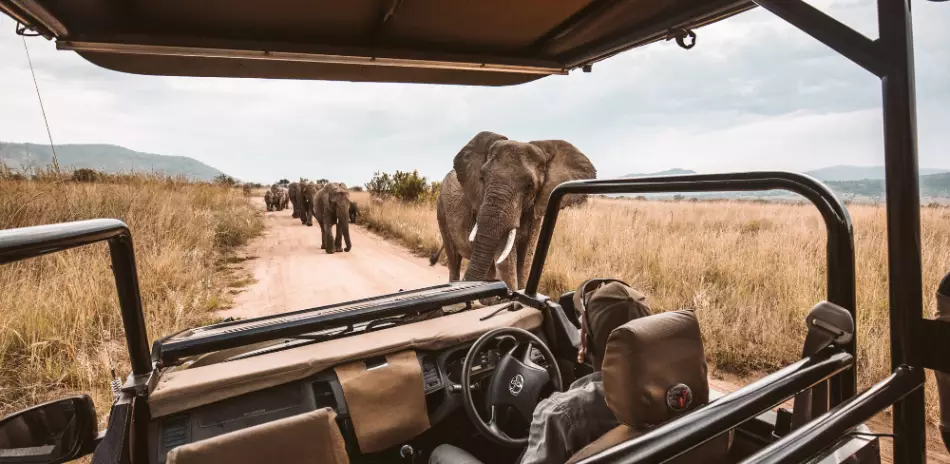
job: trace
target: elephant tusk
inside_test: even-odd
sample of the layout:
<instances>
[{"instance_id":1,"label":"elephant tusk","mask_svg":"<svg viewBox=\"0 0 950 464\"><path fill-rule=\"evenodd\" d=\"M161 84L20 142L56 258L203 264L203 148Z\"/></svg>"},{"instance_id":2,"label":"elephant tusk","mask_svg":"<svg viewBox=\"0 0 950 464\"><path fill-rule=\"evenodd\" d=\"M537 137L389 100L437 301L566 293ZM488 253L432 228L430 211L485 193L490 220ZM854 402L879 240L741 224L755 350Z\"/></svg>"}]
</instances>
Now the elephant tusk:
<instances>
[{"instance_id":1,"label":"elephant tusk","mask_svg":"<svg viewBox=\"0 0 950 464\"><path fill-rule=\"evenodd\" d=\"M478 224L476 223L473 228L470 234L469 239L470 242L474 242L476 235L478 227Z\"/></svg>"},{"instance_id":2,"label":"elephant tusk","mask_svg":"<svg viewBox=\"0 0 950 464\"><path fill-rule=\"evenodd\" d=\"M495 264L500 264L506 260L513 248L516 236L517 229L516 228L509 231L507 242L501 254L497 260Z\"/></svg>"}]
</instances>

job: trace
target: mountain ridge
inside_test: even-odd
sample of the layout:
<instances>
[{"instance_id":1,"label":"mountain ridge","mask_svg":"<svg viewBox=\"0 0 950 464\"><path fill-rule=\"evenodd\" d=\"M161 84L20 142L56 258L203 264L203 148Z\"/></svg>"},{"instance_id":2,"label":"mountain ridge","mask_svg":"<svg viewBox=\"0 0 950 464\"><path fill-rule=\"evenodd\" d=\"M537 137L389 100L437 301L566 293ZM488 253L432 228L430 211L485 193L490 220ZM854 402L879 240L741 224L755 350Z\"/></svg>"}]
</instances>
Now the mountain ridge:
<instances>
[{"instance_id":1,"label":"mountain ridge","mask_svg":"<svg viewBox=\"0 0 950 464\"><path fill-rule=\"evenodd\" d=\"M165 155L135 151L118 145L108 144L56 144L55 148L60 167L73 169L88 168L110 173L131 172L158 172L172 176L180 175L199 180L210 180L224 172L190 157L174 155ZM44 167L52 164L52 152L49 145L26 143L0 142L0 162L11 168Z\"/></svg>"}]
</instances>

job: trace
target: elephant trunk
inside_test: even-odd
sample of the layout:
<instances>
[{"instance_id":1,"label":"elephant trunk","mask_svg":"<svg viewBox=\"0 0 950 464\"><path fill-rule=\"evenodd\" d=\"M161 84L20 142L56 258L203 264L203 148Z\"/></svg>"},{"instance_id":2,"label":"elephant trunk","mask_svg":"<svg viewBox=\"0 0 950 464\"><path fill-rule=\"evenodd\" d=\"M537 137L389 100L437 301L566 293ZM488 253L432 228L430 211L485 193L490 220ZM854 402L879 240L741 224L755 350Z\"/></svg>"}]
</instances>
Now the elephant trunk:
<instances>
[{"instance_id":1,"label":"elephant trunk","mask_svg":"<svg viewBox=\"0 0 950 464\"><path fill-rule=\"evenodd\" d=\"M512 202L510 193L500 189L489 189L486 193L485 200L479 212L475 228L473 230L472 252L470 261L464 276L464 280L469 281L486 280L497 254L500 250L506 255L502 257L507 259L507 253L504 253L503 247L508 249L508 253L514 245L515 228L510 218L517 217L509 206Z\"/></svg>"}]
</instances>

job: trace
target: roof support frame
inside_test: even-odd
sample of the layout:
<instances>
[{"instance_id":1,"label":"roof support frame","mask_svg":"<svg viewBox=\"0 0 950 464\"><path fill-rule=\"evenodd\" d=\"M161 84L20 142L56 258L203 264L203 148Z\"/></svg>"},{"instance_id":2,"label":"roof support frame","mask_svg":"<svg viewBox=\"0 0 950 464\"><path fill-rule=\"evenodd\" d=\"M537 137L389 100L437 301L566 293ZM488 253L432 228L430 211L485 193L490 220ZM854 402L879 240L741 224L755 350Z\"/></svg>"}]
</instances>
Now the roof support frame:
<instances>
[{"instance_id":1,"label":"roof support frame","mask_svg":"<svg viewBox=\"0 0 950 464\"><path fill-rule=\"evenodd\" d=\"M865 36L801 0L753 0L760 6L801 30L877 76L882 78L885 69L878 43Z\"/></svg>"},{"instance_id":2,"label":"roof support frame","mask_svg":"<svg viewBox=\"0 0 950 464\"><path fill-rule=\"evenodd\" d=\"M874 42L800 0L754 0L760 5L881 78L884 141L885 185L886 196L891 364L895 373L905 366L923 368L922 353L930 346L937 346L949 335L946 324L934 324L923 320L923 289L920 232L920 207L912 26L910 0L877 0L879 39ZM907 379L900 388L908 393L893 402L894 462L922 464L926 461L926 432L923 369L912 369L903 374ZM833 419L847 425L857 425L843 416ZM806 446L813 441L805 439L796 444Z\"/></svg>"}]
</instances>

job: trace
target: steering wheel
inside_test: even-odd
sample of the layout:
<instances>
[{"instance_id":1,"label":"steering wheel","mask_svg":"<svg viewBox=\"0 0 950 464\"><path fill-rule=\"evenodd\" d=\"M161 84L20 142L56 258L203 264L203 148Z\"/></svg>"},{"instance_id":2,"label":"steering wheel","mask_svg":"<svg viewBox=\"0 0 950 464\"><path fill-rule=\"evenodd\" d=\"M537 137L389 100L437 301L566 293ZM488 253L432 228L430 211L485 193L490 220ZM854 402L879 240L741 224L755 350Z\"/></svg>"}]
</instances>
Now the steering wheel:
<instances>
[{"instance_id":1,"label":"steering wheel","mask_svg":"<svg viewBox=\"0 0 950 464\"><path fill-rule=\"evenodd\" d=\"M542 389L548 382L552 382L556 391L563 391L561 372L554 356L550 350L537 336L523 329L511 327L503 327L485 333L471 346L464 360L461 376L461 387L464 406L470 419L481 433L497 444L513 447L525 447L529 438L512 438L499 428L496 421L496 410L498 406L511 406L530 424L536 406L540 402ZM471 392L471 368L479 352L491 341L498 338L515 338L516 345L500 357L494 370L486 396L486 400L491 412L491 419L486 423L476 409ZM532 348L537 348L546 360L548 368L541 367L530 359Z\"/></svg>"}]
</instances>

